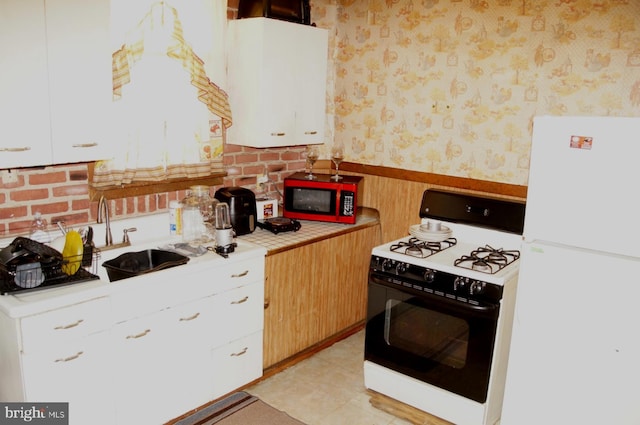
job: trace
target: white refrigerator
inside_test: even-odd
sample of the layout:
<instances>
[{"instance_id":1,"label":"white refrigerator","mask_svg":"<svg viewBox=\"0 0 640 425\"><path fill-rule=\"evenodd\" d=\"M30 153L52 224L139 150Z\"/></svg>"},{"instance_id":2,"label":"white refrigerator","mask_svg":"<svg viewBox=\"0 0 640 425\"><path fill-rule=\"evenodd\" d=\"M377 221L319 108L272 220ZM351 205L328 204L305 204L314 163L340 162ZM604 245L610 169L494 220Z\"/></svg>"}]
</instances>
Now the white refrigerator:
<instances>
[{"instance_id":1,"label":"white refrigerator","mask_svg":"<svg viewBox=\"0 0 640 425\"><path fill-rule=\"evenodd\" d=\"M534 119L530 172L516 306L501 425L592 424L640 425L640 189L640 118L588 117L556 117L542 116Z\"/></svg>"}]
</instances>

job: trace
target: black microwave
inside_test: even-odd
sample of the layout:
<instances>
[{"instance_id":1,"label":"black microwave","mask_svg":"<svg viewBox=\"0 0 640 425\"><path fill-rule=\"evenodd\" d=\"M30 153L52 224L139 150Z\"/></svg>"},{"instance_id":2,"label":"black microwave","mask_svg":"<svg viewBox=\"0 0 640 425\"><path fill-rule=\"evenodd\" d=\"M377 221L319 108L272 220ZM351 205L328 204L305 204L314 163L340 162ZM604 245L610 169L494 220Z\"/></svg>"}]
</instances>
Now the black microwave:
<instances>
[{"instance_id":1,"label":"black microwave","mask_svg":"<svg viewBox=\"0 0 640 425\"><path fill-rule=\"evenodd\" d=\"M310 25L310 7L309 0L239 0L238 9L238 19L253 17L264 17L278 19L303 24Z\"/></svg>"}]
</instances>

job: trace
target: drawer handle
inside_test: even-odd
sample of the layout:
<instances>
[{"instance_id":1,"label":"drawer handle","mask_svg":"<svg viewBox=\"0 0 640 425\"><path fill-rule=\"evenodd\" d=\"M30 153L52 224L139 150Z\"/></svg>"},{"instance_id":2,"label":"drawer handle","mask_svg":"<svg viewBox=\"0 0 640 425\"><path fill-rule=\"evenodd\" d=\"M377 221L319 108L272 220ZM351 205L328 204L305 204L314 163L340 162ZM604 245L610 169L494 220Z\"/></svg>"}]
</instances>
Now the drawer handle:
<instances>
[{"instance_id":1,"label":"drawer handle","mask_svg":"<svg viewBox=\"0 0 640 425\"><path fill-rule=\"evenodd\" d=\"M233 278L237 278L246 276L249 272L249 270L245 270L244 272L237 274L232 274L231 277Z\"/></svg>"},{"instance_id":2,"label":"drawer handle","mask_svg":"<svg viewBox=\"0 0 640 425\"><path fill-rule=\"evenodd\" d=\"M241 299L236 301L232 301L231 304L234 305L245 303L249 298L250 297L246 296L245 297Z\"/></svg>"},{"instance_id":3,"label":"drawer handle","mask_svg":"<svg viewBox=\"0 0 640 425\"><path fill-rule=\"evenodd\" d=\"M89 142L91 143L85 143L73 144L72 147L75 148L89 148L98 146L98 143L94 142Z\"/></svg>"},{"instance_id":4,"label":"drawer handle","mask_svg":"<svg viewBox=\"0 0 640 425\"><path fill-rule=\"evenodd\" d=\"M128 339L137 339L145 336L152 331L150 329L146 329L146 330L136 335L129 335L125 338Z\"/></svg>"},{"instance_id":5,"label":"drawer handle","mask_svg":"<svg viewBox=\"0 0 640 425\"><path fill-rule=\"evenodd\" d=\"M236 357L241 356L245 354L248 350L248 347L244 347L241 351L236 353L233 353L229 356Z\"/></svg>"},{"instance_id":6,"label":"drawer handle","mask_svg":"<svg viewBox=\"0 0 640 425\"><path fill-rule=\"evenodd\" d=\"M56 363L61 362L68 362L76 359L80 357L83 353L83 351L79 351L78 353L69 357L58 359L55 360Z\"/></svg>"},{"instance_id":7,"label":"drawer handle","mask_svg":"<svg viewBox=\"0 0 640 425\"><path fill-rule=\"evenodd\" d=\"M190 321L195 319L199 317L200 313L198 312L193 315L189 317L184 318L182 317L178 320L181 321Z\"/></svg>"},{"instance_id":8,"label":"drawer handle","mask_svg":"<svg viewBox=\"0 0 640 425\"><path fill-rule=\"evenodd\" d=\"M79 325L83 322L83 319L80 319L75 322L67 325L60 325L53 328L56 330L64 330L68 329L73 328Z\"/></svg>"},{"instance_id":9,"label":"drawer handle","mask_svg":"<svg viewBox=\"0 0 640 425\"><path fill-rule=\"evenodd\" d=\"M307 131L303 134L308 135L313 135L317 134L317 131Z\"/></svg>"},{"instance_id":10,"label":"drawer handle","mask_svg":"<svg viewBox=\"0 0 640 425\"><path fill-rule=\"evenodd\" d=\"M282 132L272 132L271 135L272 136L280 137L285 136L286 133Z\"/></svg>"},{"instance_id":11,"label":"drawer handle","mask_svg":"<svg viewBox=\"0 0 640 425\"><path fill-rule=\"evenodd\" d=\"M2 147L4 148L0 148L0 152L22 152L30 150L30 147Z\"/></svg>"}]
</instances>

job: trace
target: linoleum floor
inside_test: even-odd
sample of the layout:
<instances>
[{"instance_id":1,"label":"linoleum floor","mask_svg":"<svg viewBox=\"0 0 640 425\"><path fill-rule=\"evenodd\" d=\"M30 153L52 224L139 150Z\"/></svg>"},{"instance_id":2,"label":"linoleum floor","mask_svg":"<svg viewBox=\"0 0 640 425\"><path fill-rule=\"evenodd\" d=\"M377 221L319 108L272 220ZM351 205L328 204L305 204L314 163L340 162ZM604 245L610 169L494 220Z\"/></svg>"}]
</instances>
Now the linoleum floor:
<instances>
[{"instance_id":1,"label":"linoleum floor","mask_svg":"<svg viewBox=\"0 0 640 425\"><path fill-rule=\"evenodd\" d=\"M361 331L339 342L263 381L245 390L261 399L272 406L287 413L308 425L410 425L410 423L373 407L369 402L370 397L364 386L363 363L364 331Z\"/></svg>"}]
</instances>

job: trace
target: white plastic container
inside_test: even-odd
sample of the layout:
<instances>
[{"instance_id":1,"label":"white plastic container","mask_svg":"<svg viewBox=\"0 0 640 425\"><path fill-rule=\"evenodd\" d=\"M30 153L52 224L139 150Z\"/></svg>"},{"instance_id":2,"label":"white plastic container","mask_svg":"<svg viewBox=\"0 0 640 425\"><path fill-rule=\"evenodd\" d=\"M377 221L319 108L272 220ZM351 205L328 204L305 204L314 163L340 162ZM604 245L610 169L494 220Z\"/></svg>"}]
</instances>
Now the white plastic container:
<instances>
[{"instance_id":1,"label":"white plastic container","mask_svg":"<svg viewBox=\"0 0 640 425\"><path fill-rule=\"evenodd\" d=\"M179 201L175 200L170 202L169 207L169 223L170 235L182 235L182 205Z\"/></svg>"}]
</instances>

